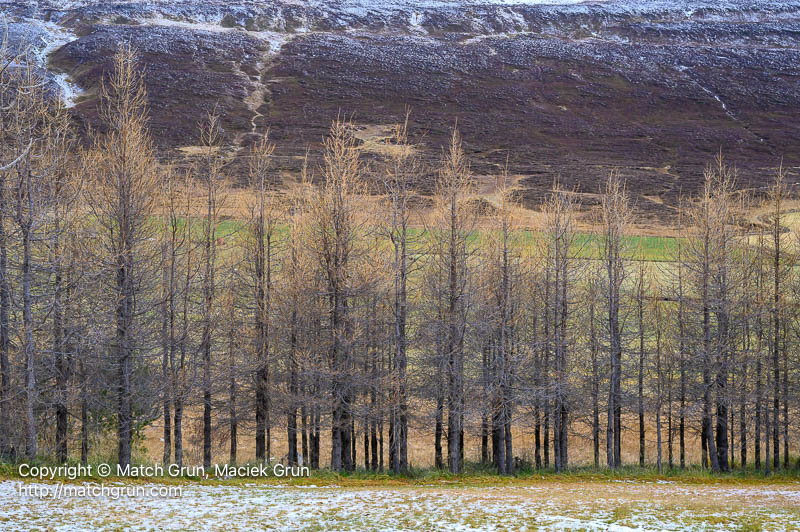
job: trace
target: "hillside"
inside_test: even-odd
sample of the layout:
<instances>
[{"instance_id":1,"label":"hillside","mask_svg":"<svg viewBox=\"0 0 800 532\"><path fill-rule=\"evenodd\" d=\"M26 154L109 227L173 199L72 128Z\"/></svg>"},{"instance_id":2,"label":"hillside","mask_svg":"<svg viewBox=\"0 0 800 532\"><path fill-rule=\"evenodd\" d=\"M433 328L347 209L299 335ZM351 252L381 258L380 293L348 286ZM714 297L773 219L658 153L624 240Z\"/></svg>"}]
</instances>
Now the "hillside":
<instances>
[{"instance_id":1,"label":"hillside","mask_svg":"<svg viewBox=\"0 0 800 532\"><path fill-rule=\"evenodd\" d=\"M230 150L238 154L269 127L278 146L278 178L291 181L308 146L314 149L339 111L351 115L363 129L364 150L378 160L382 138L408 105L413 108L412 130L427 158L434 161L457 119L476 176L496 174L508 155L523 199L534 207L555 179L591 195L610 166L621 168L644 222L668 223L680 193L695 193L705 164L720 148L739 169L739 186L757 188L768 182L781 157L789 168L800 164L797 148L800 137L800 1L610 0L606 2L482 0L344 0L130 1L104 2L88 0L31 2L0 0L13 44L30 43L82 126L96 125L97 83L119 41L132 41L145 61L153 127L163 158L182 158L197 144L197 124L216 104L222 112ZM422 179L417 188L427 191L433 179ZM244 173L240 156L231 171Z\"/></svg>"}]
</instances>

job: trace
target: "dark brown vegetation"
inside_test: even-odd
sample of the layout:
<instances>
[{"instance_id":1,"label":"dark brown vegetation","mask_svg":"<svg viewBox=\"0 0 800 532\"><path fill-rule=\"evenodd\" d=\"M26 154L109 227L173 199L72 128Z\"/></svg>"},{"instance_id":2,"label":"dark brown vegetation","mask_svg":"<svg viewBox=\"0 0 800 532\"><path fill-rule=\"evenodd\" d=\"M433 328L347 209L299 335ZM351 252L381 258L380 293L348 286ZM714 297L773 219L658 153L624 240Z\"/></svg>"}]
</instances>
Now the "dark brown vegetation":
<instances>
[{"instance_id":1,"label":"dark brown vegetation","mask_svg":"<svg viewBox=\"0 0 800 532\"><path fill-rule=\"evenodd\" d=\"M800 100L797 3L768 0L753 3L692 1L660 2L612 1L561 6L470 1L467 8L457 1L431 4L410 0L376 3L372 9L344 9L352 2L255 2L251 1L89 2L67 7L51 1L32 11L28 2L8 1L14 34L43 30L35 21L47 20L75 38L47 57L49 71L67 74L82 91L71 112L83 134L89 126L102 127L97 115L100 75L112 67L111 59L119 42L133 42L142 57L151 109L151 133L160 158L175 161L200 143L198 125L216 105L224 132L224 150L238 154L227 163L228 176L241 186L247 183L249 148L269 126L276 146L270 179L287 184L298 178L308 145L315 165L321 160L321 139L341 110L352 114L366 161L385 160L379 145L403 119L406 105L414 106L409 132L429 170L419 175L414 190L430 196L435 189L437 158L450 139L449 125L457 119L476 178L498 174L509 152L519 181L515 194L524 207L538 209L557 177L566 188L587 195L581 207L587 206L612 167L626 180L637 222L658 230L673 222L681 195L700 193L705 165L722 147L741 172L737 186L764 191L771 181L774 162L784 156L789 180L794 181Z\"/></svg>"}]
</instances>

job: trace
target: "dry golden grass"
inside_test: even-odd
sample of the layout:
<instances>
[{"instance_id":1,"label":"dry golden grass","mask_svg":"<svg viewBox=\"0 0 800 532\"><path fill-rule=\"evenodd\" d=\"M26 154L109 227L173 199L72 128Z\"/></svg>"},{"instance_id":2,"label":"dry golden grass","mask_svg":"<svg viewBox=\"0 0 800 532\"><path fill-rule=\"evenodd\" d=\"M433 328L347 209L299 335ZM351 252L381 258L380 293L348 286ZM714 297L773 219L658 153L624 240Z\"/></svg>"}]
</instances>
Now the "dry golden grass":
<instances>
[{"instance_id":1,"label":"dry golden grass","mask_svg":"<svg viewBox=\"0 0 800 532\"><path fill-rule=\"evenodd\" d=\"M434 466L434 435L432 426L428 429L411 428L409 436L408 449L410 462L413 467L425 468ZM569 442L569 457L571 465L584 466L593 464L593 450L589 426L575 422ZM184 419L184 452L187 463L202 463L202 425L199 411L195 413L189 411ZM153 462L160 461L163 453L163 420L159 419L144 431L144 459ZM622 458L625 464L638 464L639 454L638 431L638 420L631 416L624 420L628 430L623 431ZM521 424L514 427L514 455L527 461L534 462L534 428ZM237 450L237 461L242 462L255 460L255 439L253 429L240 423ZM226 463L229 457L228 427L217 427L213 438L212 463ZM274 460L284 460L289 449L285 429L276 426L271 432L271 453ZM465 432L465 455L468 462L479 462L481 455L480 435L474 430ZM700 460L700 441L696 431L686 429L686 464L697 464ZM648 421L646 428L646 464L655 464L657 451L655 426ZM321 465L328 464L330 449L330 431L323 428L321 439ZM674 424L673 458L675 466L679 466L679 449L676 420ZM357 458L359 467L363 467L363 431L357 434ZM666 424L663 429L662 460L665 468L668 463ZM601 425L600 454L600 465L605 464L605 442L603 429ZM388 465L388 427L384 429L384 463ZM446 455L446 439L442 444ZM752 448L750 454L752 461Z\"/></svg>"},{"instance_id":2,"label":"dry golden grass","mask_svg":"<svg viewBox=\"0 0 800 532\"><path fill-rule=\"evenodd\" d=\"M417 150L412 146L404 147L393 143L396 125L376 125L356 125L354 136L362 142L358 147L362 152L366 152L388 157L393 157L401 154L403 150L410 148L412 153Z\"/></svg>"}]
</instances>

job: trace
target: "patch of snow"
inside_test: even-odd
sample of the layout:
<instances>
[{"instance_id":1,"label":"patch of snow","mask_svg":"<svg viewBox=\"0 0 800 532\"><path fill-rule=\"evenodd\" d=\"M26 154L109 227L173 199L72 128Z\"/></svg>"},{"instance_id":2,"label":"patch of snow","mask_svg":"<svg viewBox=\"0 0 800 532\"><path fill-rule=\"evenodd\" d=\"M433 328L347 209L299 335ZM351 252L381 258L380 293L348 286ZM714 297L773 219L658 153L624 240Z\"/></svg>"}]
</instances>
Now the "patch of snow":
<instances>
[{"instance_id":1,"label":"patch of snow","mask_svg":"<svg viewBox=\"0 0 800 532\"><path fill-rule=\"evenodd\" d=\"M414 32L419 33L428 33L422 25L422 21L424 20L424 15L414 10L409 16L409 29Z\"/></svg>"},{"instance_id":2,"label":"patch of snow","mask_svg":"<svg viewBox=\"0 0 800 532\"><path fill-rule=\"evenodd\" d=\"M146 25L176 27L196 31L203 31L219 33L238 32L242 32L256 37L267 42L269 45L271 54L275 54L279 53L282 47L295 35L291 33L278 32L265 30L266 31L251 32L238 27L229 28L221 26L220 23L208 22L193 22L173 19L165 17L156 17L154 18L141 18L137 19L138 24ZM297 33L308 33L308 28L301 28Z\"/></svg>"},{"instance_id":3,"label":"patch of snow","mask_svg":"<svg viewBox=\"0 0 800 532\"><path fill-rule=\"evenodd\" d=\"M39 37L39 42L31 43L31 53L35 58L38 66L47 72L49 56L63 46L79 38L73 32L50 21L43 21L35 20L30 22L43 30ZM75 101L83 92L70 78L65 72L51 75L50 79L58 90L58 94L66 108L70 108L75 105Z\"/></svg>"},{"instance_id":4,"label":"patch of snow","mask_svg":"<svg viewBox=\"0 0 800 532\"><path fill-rule=\"evenodd\" d=\"M53 487L57 485L3 480L0 484L0 522L24 529L90 529L163 530L208 529L245 530L270 528L280 530L317 529L356 530L505 530L521 528L628 532L634 530L708 530L708 522L718 522L721 512L689 505L694 500L726 500L734 497L753 502L725 510L724 518L745 521L755 515L770 528L790 528L795 521L800 486L784 486L736 488L720 486L691 486L637 482L539 487L535 486L480 488L449 487L356 489L333 487L265 485L221 486L182 484L182 497L148 496L40 498L19 493L22 486ZM612 510L623 505L629 510L617 518ZM124 489L125 483L107 483ZM138 484L146 489L158 485Z\"/></svg>"},{"instance_id":5,"label":"patch of snow","mask_svg":"<svg viewBox=\"0 0 800 532\"><path fill-rule=\"evenodd\" d=\"M254 33L260 38L268 42L270 46L270 53L274 54L278 54L284 45L291 40L291 34L280 33L269 31L263 31Z\"/></svg>"},{"instance_id":6,"label":"patch of snow","mask_svg":"<svg viewBox=\"0 0 800 532\"><path fill-rule=\"evenodd\" d=\"M232 31L242 31L237 28L228 28L221 26L219 22L198 22L177 20L166 17L154 17L152 18L137 18L136 22L143 25L148 25L174 27L178 27L191 30L214 32L220 33Z\"/></svg>"}]
</instances>

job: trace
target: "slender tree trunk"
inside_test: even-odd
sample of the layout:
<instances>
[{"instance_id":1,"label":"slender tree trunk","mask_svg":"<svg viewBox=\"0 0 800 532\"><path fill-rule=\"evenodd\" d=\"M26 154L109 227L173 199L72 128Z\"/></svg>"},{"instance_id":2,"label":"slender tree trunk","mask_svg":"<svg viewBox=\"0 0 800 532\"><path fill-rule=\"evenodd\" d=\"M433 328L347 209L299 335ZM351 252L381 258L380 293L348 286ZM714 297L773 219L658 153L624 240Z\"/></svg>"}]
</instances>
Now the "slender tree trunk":
<instances>
[{"instance_id":1,"label":"slender tree trunk","mask_svg":"<svg viewBox=\"0 0 800 532\"><path fill-rule=\"evenodd\" d=\"M739 400L740 464L742 469L746 470L748 457L747 450L748 441L747 426L747 405L748 383L747 375L748 373L748 359L751 355L751 328L750 307L747 302L744 309L743 338L743 347L741 355L740 376L740 380L739 387L740 391ZM753 289L748 273L746 289Z\"/></svg>"},{"instance_id":2,"label":"slender tree trunk","mask_svg":"<svg viewBox=\"0 0 800 532\"><path fill-rule=\"evenodd\" d=\"M773 434L773 468L777 470L779 466L780 444L779 412L780 408L780 379L779 356L781 349L781 265L782 240L781 235L783 229L781 225L783 187L782 182L782 172L779 172L774 192L775 209L773 213L772 229L773 243L773 300L772 311L773 327L772 350L773 380L773 418L772 422Z\"/></svg>"},{"instance_id":3,"label":"slender tree trunk","mask_svg":"<svg viewBox=\"0 0 800 532\"><path fill-rule=\"evenodd\" d=\"M762 356L760 346L756 354L756 370L755 383L756 387L755 396L754 444L754 464L757 471L761 468L761 451L762 413L763 396L762 389Z\"/></svg>"},{"instance_id":4,"label":"slender tree trunk","mask_svg":"<svg viewBox=\"0 0 800 532\"><path fill-rule=\"evenodd\" d=\"M288 462L290 466L298 464L297 437L297 406L298 386L297 337L297 309L295 304L291 312L290 324L289 377L289 404L287 418Z\"/></svg>"},{"instance_id":5,"label":"slender tree trunk","mask_svg":"<svg viewBox=\"0 0 800 532\"><path fill-rule=\"evenodd\" d=\"M129 465L131 459L132 425L131 383L132 363L132 322L134 290L132 278L132 246L126 234L123 233L121 249L125 250L119 254L117 265L117 281L116 288L118 296L118 301L116 311L116 319L117 325L115 346L118 375L118 462L121 466Z\"/></svg>"},{"instance_id":6,"label":"slender tree trunk","mask_svg":"<svg viewBox=\"0 0 800 532\"><path fill-rule=\"evenodd\" d=\"M550 417L551 413L550 392L550 376L551 372L550 363L551 339L550 332L550 303L551 275L549 266L545 272L545 281L543 334L544 336L544 360L542 376L543 380L541 388L544 395L543 400L544 419L543 426L543 431L544 467L549 469L550 463Z\"/></svg>"},{"instance_id":7,"label":"slender tree trunk","mask_svg":"<svg viewBox=\"0 0 800 532\"><path fill-rule=\"evenodd\" d=\"M712 395L713 383L711 377L711 350L712 346L710 316L710 275L711 277L710 229L705 228L703 244L701 293L703 342L702 347L703 398L702 431L703 448L711 467L714 472L719 471L716 448L713 435L712 418Z\"/></svg>"},{"instance_id":8,"label":"slender tree trunk","mask_svg":"<svg viewBox=\"0 0 800 532\"><path fill-rule=\"evenodd\" d=\"M22 282L24 343L23 347L25 358L25 400L26 424L26 454L29 459L35 458L38 453L38 429L35 416L35 410L37 403L37 394L35 370L35 360L36 356L33 332L34 328L32 309L32 286L33 282L31 256L31 236L30 227L23 227L22 241L23 245L22 254Z\"/></svg>"},{"instance_id":9,"label":"slender tree trunk","mask_svg":"<svg viewBox=\"0 0 800 532\"><path fill-rule=\"evenodd\" d=\"M175 454L175 463L179 468L183 466L182 426L183 416L183 399L180 395L175 398L174 411L174 423L173 423Z\"/></svg>"},{"instance_id":10,"label":"slender tree trunk","mask_svg":"<svg viewBox=\"0 0 800 532\"><path fill-rule=\"evenodd\" d=\"M83 360L79 361L79 369L81 376L81 460L81 464L85 465L88 463L89 441L89 409L88 388L87 377L84 366Z\"/></svg>"},{"instance_id":11,"label":"slender tree trunk","mask_svg":"<svg viewBox=\"0 0 800 532\"><path fill-rule=\"evenodd\" d=\"M639 465L643 468L645 461L645 435L644 412L644 389L643 385L644 381L645 343L644 318L644 267L642 263L640 267L639 287L637 297L637 318L639 338L638 382L638 400L637 404L638 408L639 430Z\"/></svg>"},{"instance_id":12,"label":"slender tree trunk","mask_svg":"<svg viewBox=\"0 0 800 532\"><path fill-rule=\"evenodd\" d=\"M783 466L787 471L789 467L789 413L788 409L789 393L789 383L788 374L789 366L788 357L788 351L786 348L786 338L787 334L785 321L784 320L783 343L784 347L783 352L783 376L782 380L783 390L783 422L782 426L783 430Z\"/></svg>"},{"instance_id":13,"label":"slender tree trunk","mask_svg":"<svg viewBox=\"0 0 800 532\"><path fill-rule=\"evenodd\" d=\"M716 379L717 401L717 415L716 438L717 461L719 469L725 473L729 470L728 416L728 399L727 395L729 350L729 320L727 311L720 311L717 317L718 337L717 344L721 346L722 352L719 357L718 370Z\"/></svg>"},{"instance_id":14,"label":"slender tree trunk","mask_svg":"<svg viewBox=\"0 0 800 532\"><path fill-rule=\"evenodd\" d=\"M56 384L56 458L61 463L66 463L68 456L68 447L67 443L68 431L68 412L67 408L68 390L68 383L70 376L70 357L65 336L65 322L68 318L64 304L64 295L69 303L70 295L68 288L63 286L61 247L59 235L60 231L60 221L56 219L52 243L52 250L54 261L55 274L54 279L53 316L53 349L55 356Z\"/></svg>"},{"instance_id":15,"label":"slender tree trunk","mask_svg":"<svg viewBox=\"0 0 800 532\"><path fill-rule=\"evenodd\" d=\"M667 415L667 436L668 458L668 467L670 470L674 469L673 434L674 434L673 427L673 406L672 389L673 385L671 381L672 378L670 369L670 380L668 383L668 397L667 402L668 406Z\"/></svg>"},{"instance_id":16,"label":"slender tree trunk","mask_svg":"<svg viewBox=\"0 0 800 532\"><path fill-rule=\"evenodd\" d=\"M237 463L238 425L237 398L237 384L236 379L237 375L236 350L236 299L234 295L230 302L228 331L229 381L229 415L230 419L229 426L230 447L229 454L229 463L233 465Z\"/></svg>"},{"instance_id":17,"label":"slender tree trunk","mask_svg":"<svg viewBox=\"0 0 800 532\"><path fill-rule=\"evenodd\" d=\"M443 469L444 465L442 447L443 425L444 399L444 395L443 380L441 368L441 362L437 360L437 377L436 398L435 425L434 451L435 459L435 467L438 469Z\"/></svg>"},{"instance_id":18,"label":"slender tree trunk","mask_svg":"<svg viewBox=\"0 0 800 532\"><path fill-rule=\"evenodd\" d=\"M763 391L762 384L762 356L764 336L764 326L761 313L757 312L755 316L756 338L756 347L755 351L756 359L755 392L754 446L754 465L756 470L761 470L761 450ZM756 294L762 294L764 289L764 262L759 259L756 281ZM758 254L760 258L764 251L764 237L763 232L759 235L759 243Z\"/></svg>"},{"instance_id":19,"label":"slender tree trunk","mask_svg":"<svg viewBox=\"0 0 800 532\"><path fill-rule=\"evenodd\" d=\"M489 463L489 413L492 409L492 398L489 389L489 359L488 352L490 348L488 344L481 349L482 357L482 363L481 367L482 373L482 401L481 424L481 463L485 465ZM497 445L495 428L493 425L492 430L492 448L495 449ZM492 459L496 462L494 452Z\"/></svg>"},{"instance_id":20,"label":"slender tree trunk","mask_svg":"<svg viewBox=\"0 0 800 532\"><path fill-rule=\"evenodd\" d=\"M680 366L679 371L680 386L679 395L679 444L680 468L684 470L686 463L686 449L685 440L686 418L686 396L687 374L686 361L685 330L684 312L685 306L683 294L683 272L680 242L678 243L678 266L679 270L678 283L678 306L679 362Z\"/></svg>"},{"instance_id":21,"label":"slender tree trunk","mask_svg":"<svg viewBox=\"0 0 800 532\"><path fill-rule=\"evenodd\" d=\"M161 320L162 378L162 400L163 430L162 435L163 443L162 464L169 464L172 456L172 444L171 440L172 432L171 420L172 414L172 394L171 384L172 380L169 368L170 340L169 331L170 292L171 288L169 270L170 259L166 242L162 246L162 289L160 306Z\"/></svg>"},{"instance_id":22,"label":"slender tree trunk","mask_svg":"<svg viewBox=\"0 0 800 532\"><path fill-rule=\"evenodd\" d=\"M766 475L770 475L772 468L772 463L770 451L770 435L771 437L770 422L769 393L767 392L765 399L766 403L764 411L764 427L765 431L764 438L765 450L764 459L764 470ZM770 388L770 381L769 370L767 369L765 377L766 380L765 387L768 391Z\"/></svg>"},{"instance_id":23,"label":"slender tree trunk","mask_svg":"<svg viewBox=\"0 0 800 532\"><path fill-rule=\"evenodd\" d=\"M8 397L10 390L9 339L9 319L10 295L8 277L8 255L6 237L6 222L5 209L0 209L0 458L7 457L12 458L12 446L8 437L11 432L9 411ZM7 201L5 173L0 171L0 206L5 206Z\"/></svg>"},{"instance_id":24,"label":"slender tree trunk","mask_svg":"<svg viewBox=\"0 0 800 532\"><path fill-rule=\"evenodd\" d=\"M589 304L590 349L592 378L591 387L592 413L592 436L593 458L594 467L598 469L600 460L600 435L599 392L599 372L598 349L598 342L595 321L595 295L593 291L591 297Z\"/></svg>"}]
</instances>

